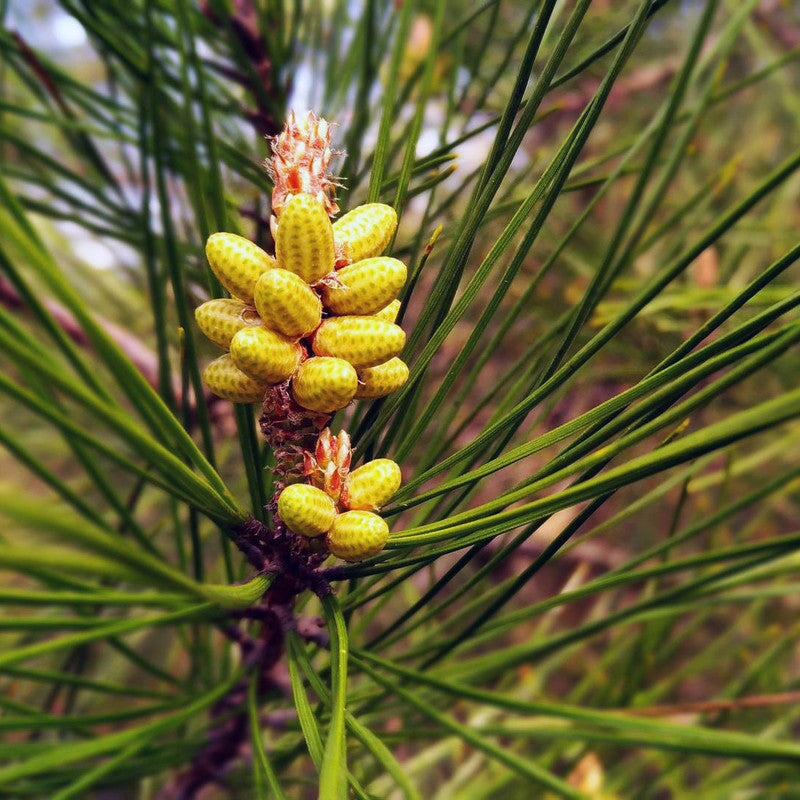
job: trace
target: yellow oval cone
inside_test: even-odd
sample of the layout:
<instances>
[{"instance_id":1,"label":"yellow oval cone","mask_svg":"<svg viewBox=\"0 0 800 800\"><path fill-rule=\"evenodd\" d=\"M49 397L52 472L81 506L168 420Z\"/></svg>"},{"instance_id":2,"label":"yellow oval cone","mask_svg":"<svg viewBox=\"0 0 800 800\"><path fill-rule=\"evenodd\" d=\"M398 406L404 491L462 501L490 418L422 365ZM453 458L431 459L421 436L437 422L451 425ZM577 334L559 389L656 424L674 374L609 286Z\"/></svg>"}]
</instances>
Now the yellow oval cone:
<instances>
[{"instance_id":1,"label":"yellow oval cone","mask_svg":"<svg viewBox=\"0 0 800 800\"><path fill-rule=\"evenodd\" d=\"M350 472L344 484L341 496L341 504L351 510L365 510L376 511L389 502L400 487L402 478L399 466L390 459L382 458L373 460Z\"/></svg>"},{"instance_id":2,"label":"yellow oval cone","mask_svg":"<svg viewBox=\"0 0 800 800\"><path fill-rule=\"evenodd\" d=\"M314 283L333 270L335 261L333 232L330 220L321 202L314 196L302 193L291 196L283 208L278 224L276 236L276 257L279 266L298 275L309 284Z\"/></svg>"},{"instance_id":3,"label":"yellow oval cone","mask_svg":"<svg viewBox=\"0 0 800 800\"><path fill-rule=\"evenodd\" d=\"M399 326L368 316L342 316L325 319L315 333L312 342L312 349L316 355L338 357L346 360L358 369L369 367L385 362L399 354L405 343L405 334Z\"/></svg>"},{"instance_id":4,"label":"yellow oval cone","mask_svg":"<svg viewBox=\"0 0 800 800\"><path fill-rule=\"evenodd\" d=\"M381 255L389 245L397 227L397 214L391 206L379 203L370 203L355 208L343 216L332 225L337 251L349 262L356 262L363 259Z\"/></svg>"},{"instance_id":5,"label":"yellow oval cone","mask_svg":"<svg viewBox=\"0 0 800 800\"><path fill-rule=\"evenodd\" d=\"M220 232L211 235L206 244L206 254L210 267L220 282L231 294L251 305L257 280L264 272L275 267L275 259L254 243L243 237L232 233Z\"/></svg>"},{"instance_id":6,"label":"yellow oval cone","mask_svg":"<svg viewBox=\"0 0 800 800\"><path fill-rule=\"evenodd\" d=\"M359 385L355 395L356 399L372 399L386 396L401 388L407 382L409 374L409 367L399 358L395 357L384 363L358 371Z\"/></svg>"},{"instance_id":7,"label":"yellow oval cone","mask_svg":"<svg viewBox=\"0 0 800 800\"><path fill-rule=\"evenodd\" d=\"M263 326L253 326L241 330L232 339L230 349L231 357L238 368L255 380L269 384L276 384L288 379L296 370L301 358L303 350L301 346L278 333Z\"/></svg>"},{"instance_id":8,"label":"yellow oval cone","mask_svg":"<svg viewBox=\"0 0 800 800\"><path fill-rule=\"evenodd\" d=\"M381 310L398 294L405 284L407 273L405 264L397 259L383 256L361 260L343 268L335 274L340 286L325 286L322 291L323 302L328 309L339 315L370 315Z\"/></svg>"},{"instance_id":9,"label":"yellow oval cone","mask_svg":"<svg viewBox=\"0 0 800 800\"><path fill-rule=\"evenodd\" d=\"M239 330L250 325L257 325L260 321L254 309L238 299L213 299L202 304L195 309L195 319L200 330L208 339L224 349L229 349L231 340Z\"/></svg>"},{"instance_id":10,"label":"yellow oval cone","mask_svg":"<svg viewBox=\"0 0 800 800\"><path fill-rule=\"evenodd\" d=\"M376 554L382 550L388 540L389 532L387 523L380 516L368 511L356 510L342 513L337 516L326 537L326 545L332 554L344 560L351 562L357 562Z\"/></svg>"},{"instance_id":11,"label":"yellow oval cone","mask_svg":"<svg viewBox=\"0 0 800 800\"><path fill-rule=\"evenodd\" d=\"M380 319L386 322L392 323L396 322L401 306L401 301L396 299L378 311L376 311L371 315L377 319Z\"/></svg>"},{"instance_id":12,"label":"yellow oval cone","mask_svg":"<svg viewBox=\"0 0 800 800\"><path fill-rule=\"evenodd\" d=\"M346 406L353 399L358 383L357 373L350 363L340 358L312 357L303 362L297 370L292 381L292 391L295 401L304 408L318 412L331 413Z\"/></svg>"},{"instance_id":13,"label":"yellow oval cone","mask_svg":"<svg viewBox=\"0 0 800 800\"><path fill-rule=\"evenodd\" d=\"M265 383L254 380L236 367L231 358L230 354L225 354L210 363L203 371L202 378L207 387L216 395L224 399L237 403L246 403L259 402L263 400L267 387Z\"/></svg>"},{"instance_id":14,"label":"yellow oval cone","mask_svg":"<svg viewBox=\"0 0 800 800\"><path fill-rule=\"evenodd\" d=\"M294 273L284 269L274 269L262 275L255 287L254 302L260 316L266 326L290 338L299 338L312 332L319 324L321 320L322 305L319 297L304 280Z\"/></svg>"},{"instance_id":15,"label":"yellow oval cone","mask_svg":"<svg viewBox=\"0 0 800 800\"><path fill-rule=\"evenodd\" d=\"M324 535L332 526L337 514L336 504L322 489L306 484L292 484L283 489L278 499L277 509L279 515L288 528L296 534L312 538Z\"/></svg>"}]
</instances>

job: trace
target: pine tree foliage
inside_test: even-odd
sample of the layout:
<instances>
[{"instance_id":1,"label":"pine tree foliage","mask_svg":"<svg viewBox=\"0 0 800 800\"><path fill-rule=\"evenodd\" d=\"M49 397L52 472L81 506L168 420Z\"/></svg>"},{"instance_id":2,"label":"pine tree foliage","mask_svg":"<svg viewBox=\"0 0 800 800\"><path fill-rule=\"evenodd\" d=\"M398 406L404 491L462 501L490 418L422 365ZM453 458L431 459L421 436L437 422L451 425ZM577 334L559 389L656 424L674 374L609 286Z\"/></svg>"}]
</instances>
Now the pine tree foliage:
<instances>
[{"instance_id":1,"label":"pine tree foliage","mask_svg":"<svg viewBox=\"0 0 800 800\"><path fill-rule=\"evenodd\" d=\"M792 4L706 0L349 3L317 0L58 0L36 17L2 2L0 125L0 574L0 798L524 798L789 797L798 780L796 571L798 564L798 256L800 16ZM303 591L288 618L264 612L258 602L281 576L278 569L256 570L237 544L242 526L266 523L277 461L256 427L257 410L215 399L201 383L201 368L216 355L195 327L193 309L223 292L204 259L204 241L217 230L241 234L270 250L270 180L263 161L289 110L311 109L334 123L341 212L371 201L393 205L401 221L390 252L411 267L401 298L410 380L389 398L353 403L334 419L353 436L355 463L390 456L402 467L403 486L383 513L392 531L385 551L356 565L330 559L317 574L326 591ZM62 48L67 28L82 44Z\"/></svg>"}]
</instances>

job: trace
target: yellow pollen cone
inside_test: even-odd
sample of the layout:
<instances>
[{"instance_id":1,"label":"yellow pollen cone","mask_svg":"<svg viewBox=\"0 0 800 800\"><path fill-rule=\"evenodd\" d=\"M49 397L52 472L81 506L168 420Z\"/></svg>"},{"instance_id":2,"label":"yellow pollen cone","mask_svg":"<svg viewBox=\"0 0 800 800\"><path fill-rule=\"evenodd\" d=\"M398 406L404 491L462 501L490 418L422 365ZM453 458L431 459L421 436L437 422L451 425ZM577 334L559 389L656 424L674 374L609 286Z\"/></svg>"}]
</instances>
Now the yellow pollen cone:
<instances>
[{"instance_id":1,"label":"yellow pollen cone","mask_svg":"<svg viewBox=\"0 0 800 800\"><path fill-rule=\"evenodd\" d=\"M407 273L406 265L397 259L383 256L361 260L343 268L336 273L336 277L341 286L325 286L322 291L323 302L330 311L340 315L370 315L381 310L396 297L405 284Z\"/></svg>"},{"instance_id":2,"label":"yellow pollen cone","mask_svg":"<svg viewBox=\"0 0 800 800\"><path fill-rule=\"evenodd\" d=\"M325 319L315 332L312 342L312 349L316 355L342 358L348 361L357 369L374 366L382 363L398 355L405 344L405 334L399 326L368 316L342 316Z\"/></svg>"},{"instance_id":3,"label":"yellow pollen cone","mask_svg":"<svg viewBox=\"0 0 800 800\"><path fill-rule=\"evenodd\" d=\"M407 382L409 374L409 367L399 358L395 357L381 364L358 371L359 385L355 395L356 399L372 399L386 396L401 388Z\"/></svg>"},{"instance_id":4,"label":"yellow pollen cone","mask_svg":"<svg viewBox=\"0 0 800 800\"><path fill-rule=\"evenodd\" d=\"M276 384L288 379L296 370L303 352L301 346L278 333L263 326L253 326L242 329L232 338L230 351L234 364L255 380L269 384Z\"/></svg>"},{"instance_id":5,"label":"yellow pollen cone","mask_svg":"<svg viewBox=\"0 0 800 800\"><path fill-rule=\"evenodd\" d=\"M279 515L288 528L296 534L312 538L324 535L331 527L337 515L335 502L321 489L307 484L292 484L283 489L279 496L277 506Z\"/></svg>"},{"instance_id":6,"label":"yellow pollen cone","mask_svg":"<svg viewBox=\"0 0 800 800\"><path fill-rule=\"evenodd\" d=\"M206 255L212 270L220 282L231 294L251 305L257 280L264 272L275 267L275 259L254 243L243 237L232 233L219 232L211 235L206 244Z\"/></svg>"},{"instance_id":7,"label":"yellow pollen cone","mask_svg":"<svg viewBox=\"0 0 800 800\"><path fill-rule=\"evenodd\" d=\"M346 561L355 562L362 560L378 553L384 548L389 536L388 524L379 516L369 511L356 510L342 513L337 516L326 537L326 545L332 554Z\"/></svg>"},{"instance_id":8,"label":"yellow pollen cone","mask_svg":"<svg viewBox=\"0 0 800 800\"><path fill-rule=\"evenodd\" d=\"M347 508L353 510L365 510L376 511L386 504L400 488L402 478L399 466L390 459L383 458L373 460L350 472L345 482L341 496L341 503Z\"/></svg>"},{"instance_id":9,"label":"yellow pollen cone","mask_svg":"<svg viewBox=\"0 0 800 800\"><path fill-rule=\"evenodd\" d=\"M346 406L353 399L358 383L357 373L352 365L343 359L326 357L312 357L303 362L299 367L292 380L292 393L297 404L309 410L327 413L331 413Z\"/></svg>"},{"instance_id":10,"label":"yellow pollen cone","mask_svg":"<svg viewBox=\"0 0 800 800\"><path fill-rule=\"evenodd\" d=\"M378 311L373 313L372 316L376 318L391 323L396 322L401 306L401 300L396 299Z\"/></svg>"},{"instance_id":11,"label":"yellow pollen cone","mask_svg":"<svg viewBox=\"0 0 800 800\"><path fill-rule=\"evenodd\" d=\"M278 223L276 237L276 257L279 266L296 274L309 284L314 283L333 270L335 257L332 225L323 205L315 196L301 193L291 196L284 206Z\"/></svg>"},{"instance_id":12,"label":"yellow pollen cone","mask_svg":"<svg viewBox=\"0 0 800 800\"><path fill-rule=\"evenodd\" d=\"M239 330L250 325L258 325L260 321L254 309L237 299L213 299L202 304L195 309L195 319L200 330L208 339L224 349L229 349L231 340Z\"/></svg>"},{"instance_id":13,"label":"yellow pollen cone","mask_svg":"<svg viewBox=\"0 0 800 800\"><path fill-rule=\"evenodd\" d=\"M263 274L256 285L254 301L257 310L265 325L289 338L299 338L312 332L320 324L322 307L320 299L304 280L294 273L284 269L276 269Z\"/></svg>"},{"instance_id":14,"label":"yellow pollen cone","mask_svg":"<svg viewBox=\"0 0 800 800\"><path fill-rule=\"evenodd\" d=\"M267 387L265 383L254 380L236 367L228 353L211 362L204 370L202 374L203 381L212 393L224 399L237 403L246 403L259 402L263 400Z\"/></svg>"},{"instance_id":15,"label":"yellow pollen cone","mask_svg":"<svg viewBox=\"0 0 800 800\"><path fill-rule=\"evenodd\" d=\"M356 262L363 259L381 255L389 245L397 227L397 214L391 206L379 203L371 203L356 207L336 221L332 226L337 249L350 262Z\"/></svg>"}]
</instances>

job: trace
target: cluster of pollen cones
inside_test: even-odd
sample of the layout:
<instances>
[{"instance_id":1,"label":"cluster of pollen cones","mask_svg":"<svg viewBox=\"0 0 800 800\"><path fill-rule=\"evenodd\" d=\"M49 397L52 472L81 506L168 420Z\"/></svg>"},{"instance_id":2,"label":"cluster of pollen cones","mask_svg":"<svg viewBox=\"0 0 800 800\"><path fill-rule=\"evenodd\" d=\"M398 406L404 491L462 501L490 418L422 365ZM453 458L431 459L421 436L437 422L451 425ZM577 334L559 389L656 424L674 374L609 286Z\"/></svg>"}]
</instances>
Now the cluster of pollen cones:
<instances>
[{"instance_id":1,"label":"cluster of pollen cones","mask_svg":"<svg viewBox=\"0 0 800 800\"><path fill-rule=\"evenodd\" d=\"M399 355L405 344L405 333L395 322L401 305L397 297L407 279L407 267L402 261L383 254L393 239L398 224L395 209L382 203L361 204L332 223L339 210L335 197L336 181L327 175L331 157L329 124L310 113L301 121L291 112L282 133L273 140L268 170L274 182L272 229L275 241L274 256L243 236L225 232L211 234L205 248L210 268L231 297L210 300L197 307L194 318L204 335L227 352L206 366L202 379L214 394L236 403L263 402L271 389L311 414L328 415L356 400L384 397L405 385L410 371ZM283 486L276 506L280 519L295 534L325 545L329 553L354 562L381 551L388 537L387 523L375 513L400 487L400 470L392 460L377 459L349 473L349 439L344 431L337 463L335 438L328 432L321 435L314 454L307 454L303 466L307 482ZM282 430L276 451L291 454L290 437ZM266 435L281 420L270 419L261 426ZM291 474L291 464L281 465L283 473Z\"/></svg>"},{"instance_id":2,"label":"cluster of pollen cones","mask_svg":"<svg viewBox=\"0 0 800 800\"><path fill-rule=\"evenodd\" d=\"M330 553L347 561L360 561L381 551L389 538L388 524L376 512L397 492L401 483L400 467L393 461L385 458L372 460L350 472L351 449L348 435L344 430L334 437L327 427L320 435L314 453L306 453L304 470L309 482L292 484L284 488L278 497L277 510L281 519L293 533L323 544Z\"/></svg>"},{"instance_id":3,"label":"cluster of pollen cones","mask_svg":"<svg viewBox=\"0 0 800 800\"><path fill-rule=\"evenodd\" d=\"M397 357L406 342L403 330L394 322L400 306L396 296L405 284L407 267L397 259L380 255L393 237L397 221L393 208L377 203L359 206L332 224L322 203L313 194L301 193L287 197L276 227L276 252L274 257L246 238L230 233L214 233L208 240L205 251L212 270L232 298L211 300L196 308L197 325L208 338L230 352L209 364L202 377L212 392L234 402L256 402L262 400L268 386L288 382L295 403L311 411L330 413L346 406L351 400L382 397L401 387L408 378L408 367Z\"/></svg>"}]
</instances>

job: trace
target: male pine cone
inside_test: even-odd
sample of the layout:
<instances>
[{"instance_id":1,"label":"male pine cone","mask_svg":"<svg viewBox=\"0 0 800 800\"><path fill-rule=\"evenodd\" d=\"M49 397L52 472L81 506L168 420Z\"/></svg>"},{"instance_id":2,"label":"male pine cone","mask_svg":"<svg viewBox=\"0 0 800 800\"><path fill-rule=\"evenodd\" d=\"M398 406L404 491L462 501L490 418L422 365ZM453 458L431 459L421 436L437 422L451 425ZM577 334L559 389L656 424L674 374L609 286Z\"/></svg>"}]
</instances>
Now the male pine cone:
<instances>
[{"instance_id":1,"label":"male pine cone","mask_svg":"<svg viewBox=\"0 0 800 800\"><path fill-rule=\"evenodd\" d=\"M270 385L287 382L293 398L303 409L331 414L356 399L380 398L404 386L409 370L398 356L405 343L405 333L394 322L400 305L397 296L406 281L407 269L400 260L381 255L394 236L398 219L392 207L377 203L357 207L332 224L322 202L314 195L300 193L286 197L276 229L276 258L238 234L213 233L205 249L213 272L233 297L208 301L195 310L198 327L215 344L230 351L230 359L219 359L204 371L204 381L215 394L234 402L258 402Z\"/></svg>"}]
</instances>

